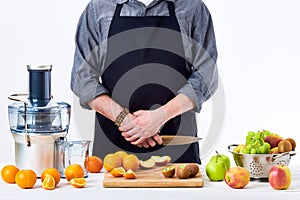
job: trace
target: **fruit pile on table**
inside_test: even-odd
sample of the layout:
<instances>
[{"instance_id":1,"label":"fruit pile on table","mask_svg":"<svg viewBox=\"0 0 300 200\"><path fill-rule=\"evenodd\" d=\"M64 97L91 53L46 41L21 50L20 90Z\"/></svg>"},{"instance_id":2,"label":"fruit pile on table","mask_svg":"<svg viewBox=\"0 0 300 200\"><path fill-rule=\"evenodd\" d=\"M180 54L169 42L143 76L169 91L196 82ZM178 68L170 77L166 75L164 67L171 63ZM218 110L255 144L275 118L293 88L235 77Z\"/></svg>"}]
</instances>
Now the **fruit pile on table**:
<instances>
[{"instance_id":1,"label":"fruit pile on table","mask_svg":"<svg viewBox=\"0 0 300 200\"><path fill-rule=\"evenodd\" d=\"M91 173L100 173L103 167L113 177L123 177L126 179L135 179L140 177L135 173L139 170L158 169L161 167L161 177L165 178L186 179L196 177L201 177L199 166L195 163L186 163L179 166L171 163L171 157L167 155L163 156L152 156L147 160L141 160L135 155L122 151L118 151L106 155L103 160L96 156L89 156L85 163L86 170ZM242 155L247 154L278 154L286 152L295 151L296 143L294 139L290 138L283 139L279 134L272 133L266 130L254 132L250 130L245 138L245 143L237 145L233 151L234 153ZM241 166L231 167L230 159L227 155L216 152L216 155L213 155L205 168L206 174L210 181L223 181L232 188L245 188L250 182L250 174L248 170ZM21 188L26 189L31 188L35 185L37 178L35 172L29 169L19 169L13 165L7 165L2 168L1 172L1 176L4 181L9 184L16 184ZM288 166L280 164L275 164L270 169L268 175L268 182L275 190L284 189L288 189L291 183L292 178L292 174ZM65 169L64 174L69 183L76 188L85 187L87 183L84 177L84 170L80 165L72 164ZM55 189L60 181L60 172L54 168L48 168L41 174L42 188L49 190Z\"/></svg>"},{"instance_id":2,"label":"fruit pile on table","mask_svg":"<svg viewBox=\"0 0 300 200\"><path fill-rule=\"evenodd\" d=\"M1 172L1 176L3 181L9 184L17 184L20 188L25 189L29 189L33 188L36 183L37 179L37 175L33 170L29 169L19 169L14 165L7 165L2 168ZM82 166L77 164L71 164L64 170L64 174L66 179L70 184L76 188L82 188L86 186L86 181L84 177L84 170ZM52 190L56 188L60 181L61 177L60 172L55 168L46 168L42 173L40 179L42 183L42 188L48 190ZM85 165L88 172L95 173L99 173L102 169L103 165L102 161L99 157L95 156L90 156L86 161Z\"/></svg>"},{"instance_id":3,"label":"fruit pile on table","mask_svg":"<svg viewBox=\"0 0 300 200\"><path fill-rule=\"evenodd\" d=\"M271 133L271 132L267 130L262 130L264 131L256 131L258 132L249 131L246 137L246 141L245 144L241 144L237 146L234 150L234 152L238 153L251 154L268 154L270 153L275 154L287 152L292 151L294 151L296 147L296 143L294 139L290 138L283 139L283 137L278 134L274 133Z\"/></svg>"},{"instance_id":4,"label":"fruit pile on table","mask_svg":"<svg viewBox=\"0 0 300 200\"><path fill-rule=\"evenodd\" d=\"M168 178L172 178L176 175L177 178L182 179L192 178L196 176L199 172L199 168L198 164L194 163L189 163L183 164L179 167L172 166L171 162L171 157L166 155L164 156L152 156L147 160L144 161L139 159L136 155L132 154L128 154L123 151L118 151L114 153L110 153L105 156L103 161L104 167L112 176L117 177L124 177L128 179L133 179L138 177L135 172L140 169L140 170L144 170L151 169L157 166L160 167L170 164L163 168L161 172L163 177Z\"/></svg>"},{"instance_id":5,"label":"fruit pile on table","mask_svg":"<svg viewBox=\"0 0 300 200\"><path fill-rule=\"evenodd\" d=\"M258 131L257 132L249 131L245 139L245 143L237 145L233 151L236 154L277 154L294 151L296 147L296 143L294 139L290 138L283 139L279 134L273 133L267 130ZM217 152L217 154L211 157L210 161L206 166L206 174L210 181L223 181L229 186L233 188L242 188L246 186L250 181L250 175L249 171L245 168L241 166L233 167L230 166L230 161L229 157L223 154L222 155ZM290 170L288 166L283 164L277 164L273 163L275 164L269 169L267 178L269 183L274 189L279 190L285 189L289 188L292 179L292 175Z\"/></svg>"}]
</instances>

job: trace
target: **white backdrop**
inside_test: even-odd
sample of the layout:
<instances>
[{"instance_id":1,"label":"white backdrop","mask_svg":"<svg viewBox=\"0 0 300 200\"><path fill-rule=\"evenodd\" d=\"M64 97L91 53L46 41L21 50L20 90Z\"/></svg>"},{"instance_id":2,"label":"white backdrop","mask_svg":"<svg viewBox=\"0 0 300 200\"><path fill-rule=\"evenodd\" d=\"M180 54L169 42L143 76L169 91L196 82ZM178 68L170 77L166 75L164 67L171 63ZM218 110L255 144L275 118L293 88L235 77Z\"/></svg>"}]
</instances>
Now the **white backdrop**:
<instances>
[{"instance_id":1,"label":"white backdrop","mask_svg":"<svg viewBox=\"0 0 300 200\"><path fill-rule=\"evenodd\" d=\"M300 96L299 92L300 80L297 73L300 66L299 55L300 37L299 14L300 1L296 0L281 1L277 0L204 0L213 17L219 55L218 63L220 75L224 84L226 100L226 117L221 136L215 148L220 152L228 155L227 146L234 143L243 143L246 135L249 130L255 131L265 129L278 133L285 137L293 137L300 143L300 128L299 124L300 116ZM14 142L9 130L7 108L9 102L6 97L15 92L27 92L28 73L26 69L26 64L53 64L52 79L52 93L56 100L64 101L73 105L73 95L70 89L70 76L73 59L75 31L78 19L89 0L12 0L6 1L0 0L0 48L1 68L0 78L1 82L0 97L0 163L14 162ZM211 101L205 103L200 118L199 136L204 138L209 126L211 115ZM82 129L77 129L73 115L71 119L70 138L77 138ZM300 162L300 155L293 156L292 162ZM86 133L90 134L92 126L86 128Z\"/></svg>"}]
</instances>

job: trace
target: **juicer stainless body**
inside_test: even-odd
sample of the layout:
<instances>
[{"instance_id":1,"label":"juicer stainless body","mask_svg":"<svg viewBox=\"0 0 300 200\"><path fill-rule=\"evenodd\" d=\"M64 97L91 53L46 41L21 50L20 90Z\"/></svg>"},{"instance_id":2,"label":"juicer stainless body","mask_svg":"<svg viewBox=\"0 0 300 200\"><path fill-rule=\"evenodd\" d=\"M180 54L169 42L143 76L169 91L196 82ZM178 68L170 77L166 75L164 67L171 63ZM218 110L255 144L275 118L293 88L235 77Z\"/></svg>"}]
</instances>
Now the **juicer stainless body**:
<instances>
[{"instance_id":1,"label":"juicer stainless body","mask_svg":"<svg viewBox=\"0 0 300 200\"><path fill-rule=\"evenodd\" d=\"M65 137L66 133L44 134L34 134L30 135L30 146L28 146L26 141L24 138L24 134L16 133L12 133L13 137L15 141L15 161L17 166L21 169L30 169L34 170L38 177L40 177L43 171L47 168L51 168L55 167L54 163L55 159L54 155L55 145L54 146L55 140L61 137Z\"/></svg>"},{"instance_id":2,"label":"juicer stainless body","mask_svg":"<svg viewBox=\"0 0 300 200\"><path fill-rule=\"evenodd\" d=\"M55 142L58 138L65 137L68 131L70 120L70 116L71 106L64 102L58 102L54 101L51 92L51 75L52 65L41 65L39 66L27 66L29 73L29 95L16 94L9 97L10 100L16 101L8 106L10 129L15 142L15 162L17 167L21 169L33 169L39 178L43 171L48 168L55 168Z\"/></svg>"}]
</instances>

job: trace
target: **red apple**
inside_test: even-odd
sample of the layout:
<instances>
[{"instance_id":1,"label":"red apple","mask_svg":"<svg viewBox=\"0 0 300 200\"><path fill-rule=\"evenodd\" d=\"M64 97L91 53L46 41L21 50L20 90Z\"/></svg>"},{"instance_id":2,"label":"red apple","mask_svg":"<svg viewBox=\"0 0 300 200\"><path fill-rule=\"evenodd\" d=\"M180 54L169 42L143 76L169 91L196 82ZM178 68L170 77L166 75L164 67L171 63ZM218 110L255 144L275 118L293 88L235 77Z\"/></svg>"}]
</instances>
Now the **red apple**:
<instances>
[{"instance_id":1,"label":"red apple","mask_svg":"<svg viewBox=\"0 0 300 200\"><path fill-rule=\"evenodd\" d=\"M264 140L266 142L270 144L271 148L271 149L278 146L279 142L283 140L283 139L280 135L273 133L271 133L271 134L265 137Z\"/></svg>"},{"instance_id":2,"label":"red apple","mask_svg":"<svg viewBox=\"0 0 300 200\"><path fill-rule=\"evenodd\" d=\"M250 182L250 174L248 170L242 167L232 167L234 168L230 168L225 174L224 179L226 184L232 188L238 189L243 188Z\"/></svg>"},{"instance_id":3,"label":"red apple","mask_svg":"<svg viewBox=\"0 0 300 200\"><path fill-rule=\"evenodd\" d=\"M282 165L275 165L271 167L268 174L268 179L270 184L273 189L278 190L284 190L288 188L290 186L292 178L291 172L288 166Z\"/></svg>"}]
</instances>

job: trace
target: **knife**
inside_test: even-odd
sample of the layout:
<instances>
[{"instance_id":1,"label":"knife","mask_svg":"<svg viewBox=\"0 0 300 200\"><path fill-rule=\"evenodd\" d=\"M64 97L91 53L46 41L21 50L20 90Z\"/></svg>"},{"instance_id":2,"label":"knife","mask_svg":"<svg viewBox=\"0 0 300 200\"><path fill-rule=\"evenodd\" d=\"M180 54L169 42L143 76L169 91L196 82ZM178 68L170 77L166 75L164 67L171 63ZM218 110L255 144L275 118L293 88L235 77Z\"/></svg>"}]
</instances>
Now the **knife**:
<instances>
[{"instance_id":1,"label":"knife","mask_svg":"<svg viewBox=\"0 0 300 200\"><path fill-rule=\"evenodd\" d=\"M163 141L163 145L182 145L189 144L197 142L202 139L202 138L191 136L185 136L169 135L161 135L162 141Z\"/></svg>"}]
</instances>

